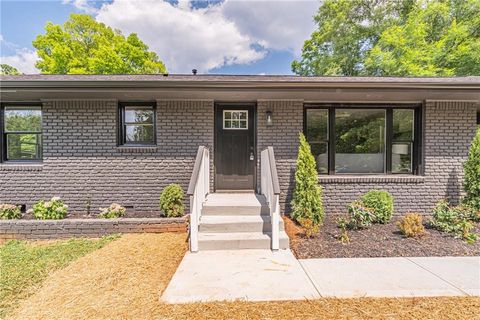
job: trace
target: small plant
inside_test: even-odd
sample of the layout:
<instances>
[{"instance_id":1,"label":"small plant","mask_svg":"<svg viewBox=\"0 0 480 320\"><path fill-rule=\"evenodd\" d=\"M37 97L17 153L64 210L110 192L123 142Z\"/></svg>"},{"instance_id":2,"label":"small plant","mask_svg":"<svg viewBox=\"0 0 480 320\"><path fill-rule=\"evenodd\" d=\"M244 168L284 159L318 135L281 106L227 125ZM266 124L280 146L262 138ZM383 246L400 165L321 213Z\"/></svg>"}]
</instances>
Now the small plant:
<instances>
[{"instance_id":1,"label":"small plant","mask_svg":"<svg viewBox=\"0 0 480 320\"><path fill-rule=\"evenodd\" d=\"M121 206L120 204L114 203L107 208L100 208L101 211L99 215L100 217L108 219L117 218L124 216L126 211L125 207Z\"/></svg>"},{"instance_id":2,"label":"small plant","mask_svg":"<svg viewBox=\"0 0 480 320\"><path fill-rule=\"evenodd\" d=\"M425 235L425 229L423 225L423 221L422 216L416 213L407 213L401 221L397 222L397 226L402 234L408 237L419 237Z\"/></svg>"},{"instance_id":3,"label":"small plant","mask_svg":"<svg viewBox=\"0 0 480 320\"><path fill-rule=\"evenodd\" d=\"M465 205L473 209L477 212L480 212L480 128L476 131L476 135L470 147L468 157L464 165L464 172L465 176L464 181L464 187L466 194L466 196L463 202Z\"/></svg>"},{"instance_id":4,"label":"small plant","mask_svg":"<svg viewBox=\"0 0 480 320\"><path fill-rule=\"evenodd\" d=\"M386 191L376 190L371 190L361 197L361 202L362 200L364 206L372 209L374 213L374 218L372 222L376 223L380 223L384 224L390 221L392 217L394 209L393 204L393 198L391 194Z\"/></svg>"},{"instance_id":5,"label":"small plant","mask_svg":"<svg viewBox=\"0 0 480 320\"><path fill-rule=\"evenodd\" d=\"M347 228L349 228L349 220L346 218L341 217L337 219L337 224L338 226L341 230L340 241L343 243L341 244L346 244L350 243L350 240L348 234Z\"/></svg>"},{"instance_id":6,"label":"small plant","mask_svg":"<svg viewBox=\"0 0 480 320\"><path fill-rule=\"evenodd\" d=\"M13 205L11 204L0 204L0 219L17 219L21 217L21 211L20 206Z\"/></svg>"},{"instance_id":7,"label":"small plant","mask_svg":"<svg viewBox=\"0 0 480 320\"><path fill-rule=\"evenodd\" d=\"M32 209L29 210L28 213L33 213L33 216L37 219L62 219L66 217L68 209L68 206L58 197L52 197L50 201L46 201L42 200L33 205Z\"/></svg>"},{"instance_id":8,"label":"small plant","mask_svg":"<svg viewBox=\"0 0 480 320\"><path fill-rule=\"evenodd\" d=\"M450 206L446 200L441 200L436 204L430 224L437 230L453 234L457 237L461 238L471 243L476 241L476 235L471 232L473 225L471 222L474 215L474 210L466 206L461 205L457 206Z\"/></svg>"},{"instance_id":9,"label":"small plant","mask_svg":"<svg viewBox=\"0 0 480 320\"><path fill-rule=\"evenodd\" d=\"M300 135L300 144L296 163L295 180L295 186L292 203L292 218L298 222L303 219L309 219L316 225L321 225L324 218L324 211L322 199L322 189L318 183L318 174L316 168L315 160L311 152L311 148L302 132Z\"/></svg>"},{"instance_id":10,"label":"small plant","mask_svg":"<svg viewBox=\"0 0 480 320\"><path fill-rule=\"evenodd\" d=\"M373 209L367 207L360 201L355 201L348 206L349 219L348 217L347 222L349 229L361 229L368 228L373 222L375 217Z\"/></svg>"},{"instance_id":11,"label":"small plant","mask_svg":"<svg viewBox=\"0 0 480 320\"><path fill-rule=\"evenodd\" d=\"M184 194L183 190L180 185L176 184L171 184L166 187L163 190L160 197L160 207L167 217L178 217L183 215L185 210L183 202L184 200Z\"/></svg>"},{"instance_id":12,"label":"small plant","mask_svg":"<svg viewBox=\"0 0 480 320\"><path fill-rule=\"evenodd\" d=\"M318 233L319 229L319 225L314 223L313 221L307 218L301 218L299 221L300 226L303 228L305 235L307 238L311 238L316 234Z\"/></svg>"}]
</instances>

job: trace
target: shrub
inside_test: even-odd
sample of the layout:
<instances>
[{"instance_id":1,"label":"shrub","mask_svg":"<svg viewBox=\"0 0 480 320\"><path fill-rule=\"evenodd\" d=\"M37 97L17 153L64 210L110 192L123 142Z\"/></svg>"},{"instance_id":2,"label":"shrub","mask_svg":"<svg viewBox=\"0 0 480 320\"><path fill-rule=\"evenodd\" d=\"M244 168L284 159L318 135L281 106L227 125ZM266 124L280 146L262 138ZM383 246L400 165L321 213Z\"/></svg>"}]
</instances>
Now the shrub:
<instances>
[{"instance_id":1,"label":"shrub","mask_svg":"<svg viewBox=\"0 0 480 320\"><path fill-rule=\"evenodd\" d=\"M373 209L374 217L372 222L385 224L391 220L393 213L393 198L389 192L378 190L371 190L361 197L361 202L362 200L364 206Z\"/></svg>"},{"instance_id":2,"label":"shrub","mask_svg":"<svg viewBox=\"0 0 480 320\"><path fill-rule=\"evenodd\" d=\"M419 237L425 234L425 229L423 225L422 216L416 213L407 213L403 219L397 223L397 225L402 234L408 237Z\"/></svg>"},{"instance_id":3,"label":"shrub","mask_svg":"<svg viewBox=\"0 0 480 320\"><path fill-rule=\"evenodd\" d=\"M347 220L347 224L350 229L361 229L368 228L373 222L375 217L373 209L367 207L360 201L355 201L348 206L348 210L349 216Z\"/></svg>"},{"instance_id":4,"label":"shrub","mask_svg":"<svg viewBox=\"0 0 480 320\"><path fill-rule=\"evenodd\" d=\"M100 208L101 211L99 215L100 217L108 219L114 218L118 218L124 216L126 211L125 207L122 206L116 203L112 203L108 208Z\"/></svg>"},{"instance_id":5,"label":"shrub","mask_svg":"<svg viewBox=\"0 0 480 320\"><path fill-rule=\"evenodd\" d=\"M475 137L471 144L468 157L464 165L464 172L465 176L464 181L464 187L466 194L466 196L463 203L477 211L480 211L480 129L478 129Z\"/></svg>"},{"instance_id":6,"label":"shrub","mask_svg":"<svg viewBox=\"0 0 480 320\"><path fill-rule=\"evenodd\" d=\"M300 226L303 228L305 235L308 238L312 238L319 230L319 225L314 223L313 220L306 218L301 218L299 221Z\"/></svg>"},{"instance_id":7,"label":"shrub","mask_svg":"<svg viewBox=\"0 0 480 320\"><path fill-rule=\"evenodd\" d=\"M303 219L310 219L314 225L319 225L323 222L324 216L324 210L322 200L322 190L318 183L318 176L316 168L315 160L311 152L310 146L307 141L304 135L300 132L300 144L296 163L295 182L295 186L292 203L292 218L298 222Z\"/></svg>"},{"instance_id":8,"label":"shrub","mask_svg":"<svg viewBox=\"0 0 480 320\"><path fill-rule=\"evenodd\" d=\"M476 235L471 233L474 225L471 223L473 215L473 209L462 205L458 206L450 206L446 200L441 200L436 204L430 224L437 230L453 234L457 237L459 237L469 242L474 242L476 239Z\"/></svg>"},{"instance_id":9,"label":"shrub","mask_svg":"<svg viewBox=\"0 0 480 320\"><path fill-rule=\"evenodd\" d=\"M67 214L68 206L58 197L53 197L50 201L46 201L42 200L33 205L32 209L29 210L30 213L31 211L36 219L61 219L65 218Z\"/></svg>"},{"instance_id":10,"label":"shrub","mask_svg":"<svg viewBox=\"0 0 480 320\"><path fill-rule=\"evenodd\" d=\"M20 206L13 205L9 204L0 204L0 219L17 219L21 217L21 213Z\"/></svg>"},{"instance_id":11,"label":"shrub","mask_svg":"<svg viewBox=\"0 0 480 320\"><path fill-rule=\"evenodd\" d=\"M160 207L167 217L178 217L183 215L185 210L183 202L184 200L184 193L182 188L177 184L170 184L169 186L165 187L161 194L160 199Z\"/></svg>"},{"instance_id":12,"label":"shrub","mask_svg":"<svg viewBox=\"0 0 480 320\"><path fill-rule=\"evenodd\" d=\"M350 219L341 217L337 219L337 224L338 226L341 230L340 240L342 243L343 244L348 244L350 241L348 234L347 228L349 228L349 220Z\"/></svg>"}]
</instances>

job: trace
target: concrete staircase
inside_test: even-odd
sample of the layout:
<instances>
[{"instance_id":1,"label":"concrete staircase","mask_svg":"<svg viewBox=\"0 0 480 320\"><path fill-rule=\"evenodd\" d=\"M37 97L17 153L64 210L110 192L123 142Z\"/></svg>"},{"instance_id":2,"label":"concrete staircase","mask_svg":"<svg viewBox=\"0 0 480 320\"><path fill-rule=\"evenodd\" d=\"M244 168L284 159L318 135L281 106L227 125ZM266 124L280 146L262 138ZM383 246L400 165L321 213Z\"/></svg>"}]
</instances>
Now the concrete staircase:
<instances>
[{"instance_id":1,"label":"concrete staircase","mask_svg":"<svg viewBox=\"0 0 480 320\"><path fill-rule=\"evenodd\" d=\"M264 196L251 193L215 193L207 195L207 199L203 206L202 213L200 220L198 239L199 250L253 249L271 249L271 223L268 205ZM289 249L289 239L284 230L284 224L282 219L280 219L280 249Z\"/></svg>"}]
</instances>

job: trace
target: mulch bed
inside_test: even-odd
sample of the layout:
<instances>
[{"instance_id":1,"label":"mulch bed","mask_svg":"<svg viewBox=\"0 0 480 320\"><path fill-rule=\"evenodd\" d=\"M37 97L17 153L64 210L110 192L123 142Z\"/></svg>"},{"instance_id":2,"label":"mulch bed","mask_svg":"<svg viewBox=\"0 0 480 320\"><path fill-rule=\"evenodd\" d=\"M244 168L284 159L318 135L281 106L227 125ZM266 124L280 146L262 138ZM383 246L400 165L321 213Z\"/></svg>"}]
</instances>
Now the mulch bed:
<instances>
[{"instance_id":1,"label":"mulch bed","mask_svg":"<svg viewBox=\"0 0 480 320\"><path fill-rule=\"evenodd\" d=\"M290 238L292 250L299 259L316 258L347 258L370 257L404 257L427 256L480 256L480 238L475 244L469 244L462 240L455 238L450 234L445 233L426 227L427 234L420 238L405 238L398 230L396 223L402 218L394 217L390 223L384 225L380 224L374 224L370 228L361 230L349 230L348 234L350 241L347 245L340 241L341 230L337 226L336 220L338 216L328 214L318 233L312 239L307 239L304 235L302 229L286 216L285 218L286 230ZM474 232L480 233L480 224L476 223ZM430 217L425 217L423 221L428 221Z\"/></svg>"}]
</instances>

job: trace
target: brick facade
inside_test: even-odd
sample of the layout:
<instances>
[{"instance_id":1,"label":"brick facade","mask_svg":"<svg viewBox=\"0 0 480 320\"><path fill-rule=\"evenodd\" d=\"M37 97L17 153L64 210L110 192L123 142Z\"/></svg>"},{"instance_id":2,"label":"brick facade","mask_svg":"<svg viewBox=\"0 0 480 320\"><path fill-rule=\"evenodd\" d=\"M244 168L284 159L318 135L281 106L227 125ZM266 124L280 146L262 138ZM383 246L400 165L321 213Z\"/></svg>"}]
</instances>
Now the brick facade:
<instances>
[{"instance_id":1,"label":"brick facade","mask_svg":"<svg viewBox=\"0 0 480 320\"><path fill-rule=\"evenodd\" d=\"M79 237L101 237L107 235L121 233L152 233L175 232L187 232L187 222L185 218L123 218L121 219L76 219L54 220L0 220L0 241L14 239L30 239L35 240Z\"/></svg>"},{"instance_id":2,"label":"brick facade","mask_svg":"<svg viewBox=\"0 0 480 320\"><path fill-rule=\"evenodd\" d=\"M137 212L158 211L159 193L168 183L179 183L186 191L198 146L205 145L210 148L213 165L214 127L214 100L157 100L157 146L138 149L117 146L117 115L118 105L117 100L47 101L43 103L43 163L35 165L0 164L0 202L31 205L40 199L46 199L55 195L63 198L72 211L85 213L87 201L91 202L92 211L97 212L99 207L104 207L117 201ZM462 165L475 132L477 107L474 103L458 102L427 101L424 106L423 137L423 154L424 176L371 176L367 177L321 176L321 183L324 188L324 203L328 213L344 213L346 205L360 195L373 188L389 190L394 196L397 213L412 211L429 213L435 202L446 197L457 203L461 195ZM257 154L267 146L274 146L281 189L281 203L285 213L289 211L294 183L294 174L298 143L298 133L303 130L303 100L257 100ZM265 126L265 113L268 109L273 113L274 125L270 127ZM257 180L261 176L257 165ZM212 184L213 188L213 168L212 164Z\"/></svg>"},{"instance_id":3,"label":"brick facade","mask_svg":"<svg viewBox=\"0 0 480 320\"><path fill-rule=\"evenodd\" d=\"M43 104L43 163L39 165L22 165L0 164L0 203L26 204L28 208L38 200L58 196L65 200L71 211L85 212L87 201L91 202L92 213L116 201L125 206L133 206L132 211L159 211L159 196L162 189L170 183L179 183L186 191L198 146L203 144L213 149L213 101L157 101L157 146L137 149L117 147L117 101L107 101L48 101Z\"/></svg>"},{"instance_id":4,"label":"brick facade","mask_svg":"<svg viewBox=\"0 0 480 320\"><path fill-rule=\"evenodd\" d=\"M391 192L395 199L396 213L401 214L411 211L429 214L437 201L443 198L447 198L454 203L458 203L462 194L463 164L467 156L469 146L476 132L476 116L477 108L476 104L469 102L428 101L424 104L423 121L423 151L424 175L420 176L326 176L320 176L320 182L324 189L324 205L327 213L345 213L347 204L371 189L383 189ZM262 150L267 146L273 146L277 162L277 166L282 193L281 198L282 206L287 213L290 209L289 204L293 193L295 164L298 145L298 132L303 130L303 103L300 99L295 101L258 101L258 150ZM273 112L274 125L270 127L265 126L264 114L268 110Z\"/></svg>"}]
</instances>

